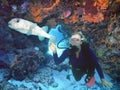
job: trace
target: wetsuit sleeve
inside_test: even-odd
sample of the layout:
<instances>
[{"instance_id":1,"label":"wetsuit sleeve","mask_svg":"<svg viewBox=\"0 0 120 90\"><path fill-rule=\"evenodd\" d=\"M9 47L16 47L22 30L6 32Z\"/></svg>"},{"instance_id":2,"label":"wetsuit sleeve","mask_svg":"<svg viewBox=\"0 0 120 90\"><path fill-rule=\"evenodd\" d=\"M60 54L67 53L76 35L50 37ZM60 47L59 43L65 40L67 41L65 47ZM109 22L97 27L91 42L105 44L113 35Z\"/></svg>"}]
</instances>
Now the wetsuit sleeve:
<instances>
[{"instance_id":1,"label":"wetsuit sleeve","mask_svg":"<svg viewBox=\"0 0 120 90\"><path fill-rule=\"evenodd\" d=\"M53 57L56 64L58 64L62 63L65 59L66 58L68 57L68 50L66 48L66 51L65 49L59 58L57 53L53 53Z\"/></svg>"},{"instance_id":2,"label":"wetsuit sleeve","mask_svg":"<svg viewBox=\"0 0 120 90\"><path fill-rule=\"evenodd\" d=\"M92 60L99 75L102 80L104 77L102 69L97 60L97 58L94 52L89 48L89 52L92 58Z\"/></svg>"}]
</instances>

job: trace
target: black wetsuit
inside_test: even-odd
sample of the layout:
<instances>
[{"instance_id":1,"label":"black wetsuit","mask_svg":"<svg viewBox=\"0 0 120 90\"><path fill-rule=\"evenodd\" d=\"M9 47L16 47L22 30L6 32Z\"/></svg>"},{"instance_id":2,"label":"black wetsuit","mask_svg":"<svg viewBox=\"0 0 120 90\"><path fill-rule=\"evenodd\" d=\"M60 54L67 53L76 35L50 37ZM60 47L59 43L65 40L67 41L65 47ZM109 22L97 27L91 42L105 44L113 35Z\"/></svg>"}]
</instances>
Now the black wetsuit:
<instances>
[{"instance_id":1,"label":"black wetsuit","mask_svg":"<svg viewBox=\"0 0 120 90\"><path fill-rule=\"evenodd\" d=\"M73 53L68 47L67 49L63 51L62 55L59 57L58 57L57 53L55 53L53 54L54 60L56 64L60 64L62 62L68 57L69 57L69 61L71 66L72 66L72 71L74 76L77 81L81 79L82 76L86 73L88 77L86 78L92 77L94 74L94 69L96 69L100 77L100 78L104 78L102 70L97 60L97 58L93 51L87 46L86 45L82 45L81 50L79 54L79 58L76 58L76 56L73 50ZM88 82L87 80L86 82Z\"/></svg>"}]
</instances>

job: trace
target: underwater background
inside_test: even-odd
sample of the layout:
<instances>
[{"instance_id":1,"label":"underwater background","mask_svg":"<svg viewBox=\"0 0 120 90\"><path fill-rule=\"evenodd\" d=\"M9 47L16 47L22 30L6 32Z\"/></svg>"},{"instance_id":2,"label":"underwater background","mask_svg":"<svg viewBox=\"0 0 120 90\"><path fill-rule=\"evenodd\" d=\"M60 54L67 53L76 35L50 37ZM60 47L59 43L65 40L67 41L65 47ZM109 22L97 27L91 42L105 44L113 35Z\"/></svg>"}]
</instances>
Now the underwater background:
<instances>
[{"instance_id":1,"label":"underwater background","mask_svg":"<svg viewBox=\"0 0 120 90\"><path fill-rule=\"evenodd\" d=\"M0 90L120 90L120 0L0 0ZM84 79L85 79L85 74L80 81L76 81L72 75L71 68L69 67L68 58L62 64L58 65L55 64L53 58L52 54L49 48L49 39L45 38L41 41L37 36L33 35L28 35L24 33L21 33L12 29L8 27L8 22L14 18L21 18L37 24L40 27L47 26L48 29L47 32L48 35L52 35L56 37L55 44L56 42L58 54L61 55L62 51L68 47L69 48L68 39L73 32L78 31L82 31L85 36L90 44L91 48L93 49L96 54L98 58L98 62L99 62L104 72L105 79L113 83L113 88L107 88L102 86L101 81L97 72L95 70L95 79L96 81L94 86L90 87L86 86Z\"/></svg>"}]
</instances>

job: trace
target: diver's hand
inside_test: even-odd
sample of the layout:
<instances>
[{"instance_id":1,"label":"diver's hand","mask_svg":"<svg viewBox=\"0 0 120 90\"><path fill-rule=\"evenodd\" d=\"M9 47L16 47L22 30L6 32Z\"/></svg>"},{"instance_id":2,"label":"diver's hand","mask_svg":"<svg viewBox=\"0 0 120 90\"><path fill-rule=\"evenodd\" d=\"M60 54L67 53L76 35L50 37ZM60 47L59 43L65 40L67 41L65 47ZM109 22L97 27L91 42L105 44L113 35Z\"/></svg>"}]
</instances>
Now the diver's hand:
<instances>
[{"instance_id":1,"label":"diver's hand","mask_svg":"<svg viewBox=\"0 0 120 90\"><path fill-rule=\"evenodd\" d=\"M57 53L56 45L52 42L50 42L50 49L51 49L53 53Z\"/></svg>"},{"instance_id":2,"label":"diver's hand","mask_svg":"<svg viewBox=\"0 0 120 90\"><path fill-rule=\"evenodd\" d=\"M104 79L102 79L102 82L103 86L110 88L112 88L113 84L112 83L107 81Z\"/></svg>"},{"instance_id":3,"label":"diver's hand","mask_svg":"<svg viewBox=\"0 0 120 90\"><path fill-rule=\"evenodd\" d=\"M56 38L56 37L51 35L50 37L50 41L53 42L55 42Z\"/></svg>"}]
</instances>

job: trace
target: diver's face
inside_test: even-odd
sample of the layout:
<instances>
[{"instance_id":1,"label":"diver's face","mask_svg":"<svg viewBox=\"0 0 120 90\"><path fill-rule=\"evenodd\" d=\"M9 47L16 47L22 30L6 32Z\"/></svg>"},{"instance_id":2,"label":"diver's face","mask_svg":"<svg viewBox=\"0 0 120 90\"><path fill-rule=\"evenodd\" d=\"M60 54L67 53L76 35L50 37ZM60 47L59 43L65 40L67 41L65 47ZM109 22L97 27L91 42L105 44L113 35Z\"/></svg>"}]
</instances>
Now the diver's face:
<instances>
[{"instance_id":1,"label":"diver's face","mask_svg":"<svg viewBox=\"0 0 120 90\"><path fill-rule=\"evenodd\" d=\"M73 46L75 46L80 47L80 46L82 43L81 39L82 39L80 35L78 34L74 34L76 35L72 35L69 41L69 43Z\"/></svg>"}]
</instances>

